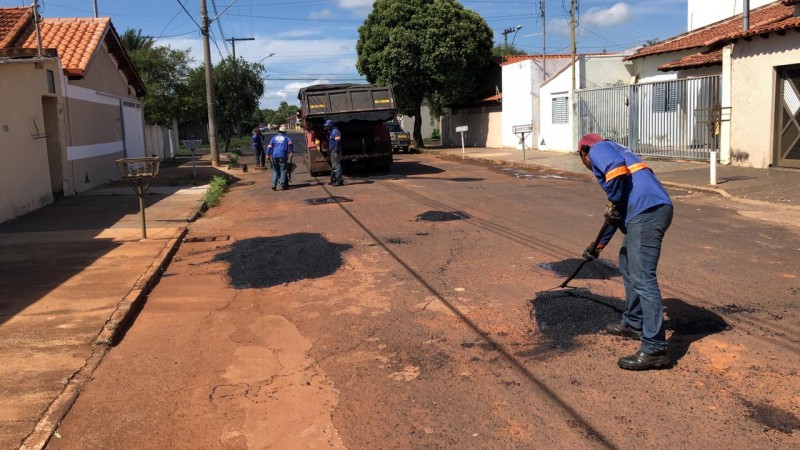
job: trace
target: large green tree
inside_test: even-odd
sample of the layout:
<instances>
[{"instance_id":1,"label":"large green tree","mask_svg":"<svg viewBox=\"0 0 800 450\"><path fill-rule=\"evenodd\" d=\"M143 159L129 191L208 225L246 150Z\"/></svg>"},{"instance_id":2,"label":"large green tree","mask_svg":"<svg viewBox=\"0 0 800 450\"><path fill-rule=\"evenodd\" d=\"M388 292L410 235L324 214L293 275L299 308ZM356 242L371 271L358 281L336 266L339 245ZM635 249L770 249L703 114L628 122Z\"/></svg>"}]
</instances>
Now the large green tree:
<instances>
[{"instance_id":1,"label":"large green tree","mask_svg":"<svg viewBox=\"0 0 800 450\"><path fill-rule=\"evenodd\" d=\"M159 46L153 46L129 52L129 56L140 75L147 89L147 95L144 100L144 110L146 123L154 125L171 126L174 118L180 121L184 119L182 102L188 75L192 61L188 51L175 50L169 47Z\"/></svg>"},{"instance_id":2,"label":"large green tree","mask_svg":"<svg viewBox=\"0 0 800 450\"><path fill-rule=\"evenodd\" d=\"M258 110L259 100L264 93L265 87L262 75L264 69L262 64L248 62L241 58L235 60L231 57L227 57L214 67L213 73L217 127L221 138L224 142L224 152L228 150L232 137L253 126L252 120L254 115ZM203 97L205 94L205 84L203 83Z\"/></svg>"},{"instance_id":3,"label":"large green tree","mask_svg":"<svg viewBox=\"0 0 800 450\"><path fill-rule=\"evenodd\" d=\"M414 139L422 147L421 122L421 108L423 99L427 99L437 111L444 105L470 99L474 96L480 76L488 65L492 47L492 32L483 18L473 11L466 9L457 0L376 0L372 11L359 29L357 70L371 83L392 86L399 113L415 116Z\"/></svg>"}]
</instances>

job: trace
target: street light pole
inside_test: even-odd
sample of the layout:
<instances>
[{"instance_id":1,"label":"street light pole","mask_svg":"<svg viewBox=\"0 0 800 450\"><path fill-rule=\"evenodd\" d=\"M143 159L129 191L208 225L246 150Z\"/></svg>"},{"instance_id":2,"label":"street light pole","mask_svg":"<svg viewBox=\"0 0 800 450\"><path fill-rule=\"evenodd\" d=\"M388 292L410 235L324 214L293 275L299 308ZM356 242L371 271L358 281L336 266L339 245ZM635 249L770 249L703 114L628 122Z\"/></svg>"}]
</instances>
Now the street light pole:
<instances>
[{"instance_id":1,"label":"street light pole","mask_svg":"<svg viewBox=\"0 0 800 450\"><path fill-rule=\"evenodd\" d=\"M98 4L97 0L94 0L94 17L97 18L99 17L98 12Z\"/></svg>"},{"instance_id":2,"label":"street light pole","mask_svg":"<svg viewBox=\"0 0 800 450\"><path fill-rule=\"evenodd\" d=\"M201 24L201 31L203 42L205 69L206 96L208 119L208 124L209 140L212 164L215 168L220 165L220 160L218 148L215 112L214 103L214 94L209 36L209 31L210 23L206 4L206 0L200 0Z\"/></svg>"}]
</instances>

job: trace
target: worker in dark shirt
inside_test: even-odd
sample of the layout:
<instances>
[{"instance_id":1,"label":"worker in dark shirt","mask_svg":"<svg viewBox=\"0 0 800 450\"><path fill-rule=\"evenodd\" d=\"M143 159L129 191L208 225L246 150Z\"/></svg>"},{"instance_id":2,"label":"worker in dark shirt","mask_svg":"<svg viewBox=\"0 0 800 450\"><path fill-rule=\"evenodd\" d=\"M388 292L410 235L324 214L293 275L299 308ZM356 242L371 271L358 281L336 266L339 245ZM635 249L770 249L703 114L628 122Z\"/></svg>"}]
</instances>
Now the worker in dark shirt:
<instances>
[{"instance_id":1,"label":"worker in dark shirt","mask_svg":"<svg viewBox=\"0 0 800 450\"><path fill-rule=\"evenodd\" d=\"M327 132L328 130L328 150L331 161L331 174L330 185L335 186L342 186L344 183L341 166L341 157L342 153L341 140L341 134L332 120L326 120L324 127Z\"/></svg>"},{"instance_id":2,"label":"worker in dark shirt","mask_svg":"<svg viewBox=\"0 0 800 450\"><path fill-rule=\"evenodd\" d=\"M606 329L610 334L640 340L640 349L633 355L619 359L618 363L621 368L632 370L644 370L669 366L670 362L663 323L663 304L656 274L663 238L672 221L673 213L672 203L665 189L645 162L629 149L595 134L587 134L579 141L579 154L585 166L591 170L606 193L608 202L604 216L610 226L597 247L591 246L584 252L584 258L590 261L596 259L618 229L625 234L619 256L619 269L622 274L626 293L626 309L622 316L621 322L608 325Z\"/></svg>"},{"instance_id":3,"label":"worker in dark shirt","mask_svg":"<svg viewBox=\"0 0 800 450\"><path fill-rule=\"evenodd\" d=\"M254 151L256 162L256 167L264 167L265 163L265 156L263 144L263 136L259 128L254 128L252 132L252 146Z\"/></svg>"}]
</instances>

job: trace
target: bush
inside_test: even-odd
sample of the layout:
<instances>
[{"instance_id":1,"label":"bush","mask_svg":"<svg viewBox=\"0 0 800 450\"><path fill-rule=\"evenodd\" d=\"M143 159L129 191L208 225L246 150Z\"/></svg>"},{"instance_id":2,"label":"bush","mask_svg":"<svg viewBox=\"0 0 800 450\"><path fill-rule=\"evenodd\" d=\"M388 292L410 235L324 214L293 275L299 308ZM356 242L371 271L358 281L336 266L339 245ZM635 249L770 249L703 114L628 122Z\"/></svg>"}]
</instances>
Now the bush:
<instances>
[{"instance_id":1,"label":"bush","mask_svg":"<svg viewBox=\"0 0 800 450\"><path fill-rule=\"evenodd\" d=\"M236 167L238 167L239 163L238 162L240 158L240 154L239 154L235 152L230 152L226 155L228 155L228 168L230 169Z\"/></svg>"},{"instance_id":2,"label":"bush","mask_svg":"<svg viewBox=\"0 0 800 450\"><path fill-rule=\"evenodd\" d=\"M230 182L230 178L226 176L218 175L212 178L210 186L205 195L205 203L209 208L217 205L225 193Z\"/></svg>"},{"instance_id":3,"label":"bush","mask_svg":"<svg viewBox=\"0 0 800 450\"><path fill-rule=\"evenodd\" d=\"M440 139L440 133L438 128L434 128L431 134L431 139L436 139L436 140Z\"/></svg>"}]
</instances>

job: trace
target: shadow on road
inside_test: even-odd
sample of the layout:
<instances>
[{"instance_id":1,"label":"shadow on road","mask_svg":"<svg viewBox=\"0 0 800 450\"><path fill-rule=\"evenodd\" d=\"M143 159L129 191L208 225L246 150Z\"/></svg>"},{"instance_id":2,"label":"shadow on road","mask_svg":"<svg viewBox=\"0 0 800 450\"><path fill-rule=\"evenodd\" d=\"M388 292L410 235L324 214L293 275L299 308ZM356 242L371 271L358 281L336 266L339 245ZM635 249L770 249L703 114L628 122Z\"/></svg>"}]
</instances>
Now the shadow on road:
<instances>
[{"instance_id":1,"label":"shadow on road","mask_svg":"<svg viewBox=\"0 0 800 450\"><path fill-rule=\"evenodd\" d=\"M297 233L282 236L254 238L241 240L233 244L229 250L216 256L215 261L223 261L229 263L228 274L235 289L265 288L306 279L321 278L332 274L342 266L344 261L341 254L350 249L351 245L331 243L318 233Z\"/></svg>"},{"instance_id":2,"label":"shadow on road","mask_svg":"<svg viewBox=\"0 0 800 450\"><path fill-rule=\"evenodd\" d=\"M523 352L519 356L543 358L553 354L566 352L576 348L575 339L580 336L600 333L607 324L618 322L625 307L625 302L621 299L590 294L579 295L543 296L531 302L532 306L531 315L541 333L547 338L546 342L531 350ZM670 356L673 364L686 355L691 344L709 335L728 330L729 326L722 317L707 309L689 304L680 299L668 298L663 300L666 316L664 324L666 330L670 331L668 340Z\"/></svg>"}]
</instances>

